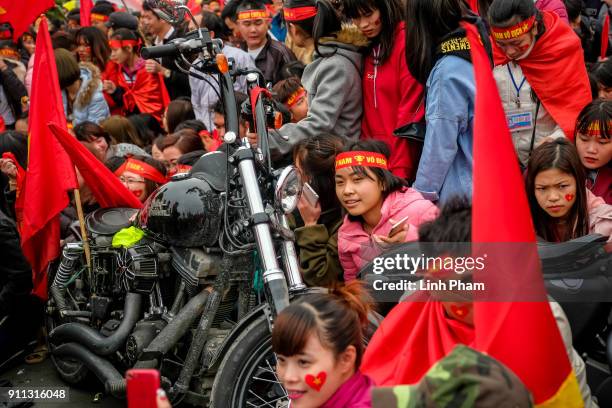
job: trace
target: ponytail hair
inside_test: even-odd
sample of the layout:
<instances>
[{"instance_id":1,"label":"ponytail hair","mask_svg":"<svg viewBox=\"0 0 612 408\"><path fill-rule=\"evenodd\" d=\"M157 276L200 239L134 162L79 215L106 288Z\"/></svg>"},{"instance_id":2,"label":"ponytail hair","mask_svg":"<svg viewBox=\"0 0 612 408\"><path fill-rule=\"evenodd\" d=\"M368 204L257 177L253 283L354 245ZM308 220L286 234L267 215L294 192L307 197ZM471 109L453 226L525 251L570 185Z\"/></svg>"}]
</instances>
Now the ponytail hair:
<instances>
[{"instance_id":1,"label":"ponytail hair","mask_svg":"<svg viewBox=\"0 0 612 408\"><path fill-rule=\"evenodd\" d=\"M272 348L275 353L285 356L292 356L302 352L310 335L315 334L323 346L331 349L336 357L346 350L351 344L356 350L356 364L355 368L359 367L364 352L363 335L368 323L368 315L372 309L373 299L366 290L362 282L355 280L345 285L333 287L328 293L321 293L304 296L283 310L275 320L272 336Z\"/></svg>"}]
</instances>

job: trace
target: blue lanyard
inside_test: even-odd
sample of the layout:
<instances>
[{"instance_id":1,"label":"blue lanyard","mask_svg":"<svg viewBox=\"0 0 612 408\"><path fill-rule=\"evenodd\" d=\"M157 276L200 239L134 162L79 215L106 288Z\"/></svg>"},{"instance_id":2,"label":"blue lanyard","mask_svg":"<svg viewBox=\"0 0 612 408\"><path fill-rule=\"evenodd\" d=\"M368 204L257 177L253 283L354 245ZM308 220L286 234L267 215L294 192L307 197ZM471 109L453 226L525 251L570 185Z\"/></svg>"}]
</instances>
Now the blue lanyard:
<instances>
[{"instance_id":1,"label":"blue lanyard","mask_svg":"<svg viewBox=\"0 0 612 408\"><path fill-rule=\"evenodd\" d=\"M514 78L509 64L508 63L507 67L512 83L516 91L516 100L517 104L520 104L520 91L522 88L526 80L526 76L525 78L524 76L519 86L518 87Z\"/></svg>"}]
</instances>

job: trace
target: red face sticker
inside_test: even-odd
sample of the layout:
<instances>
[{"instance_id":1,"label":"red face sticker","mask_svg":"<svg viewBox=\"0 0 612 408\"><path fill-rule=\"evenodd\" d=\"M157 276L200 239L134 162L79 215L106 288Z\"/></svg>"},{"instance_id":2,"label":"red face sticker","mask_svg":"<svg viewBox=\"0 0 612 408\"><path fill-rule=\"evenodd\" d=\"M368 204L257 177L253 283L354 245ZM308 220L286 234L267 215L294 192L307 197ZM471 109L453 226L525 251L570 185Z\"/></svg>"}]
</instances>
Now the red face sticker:
<instances>
[{"instance_id":1,"label":"red face sticker","mask_svg":"<svg viewBox=\"0 0 612 408\"><path fill-rule=\"evenodd\" d=\"M524 54L531 46L531 44L529 44L519 47L519 50Z\"/></svg>"},{"instance_id":2,"label":"red face sticker","mask_svg":"<svg viewBox=\"0 0 612 408\"><path fill-rule=\"evenodd\" d=\"M455 305L451 305L450 309L453 314L458 317L465 317L469 312L469 306L465 305L459 306Z\"/></svg>"},{"instance_id":3,"label":"red face sticker","mask_svg":"<svg viewBox=\"0 0 612 408\"><path fill-rule=\"evenodd\" d=\"M573 200L575 196L572 194L566 194L565 197L566 201L571 202Z\"/></svg>"},{"instance_id":4,"label":"red face sticker","mask_svg":"<svg viewBox=\"0 0 612 408\"><path fill-rule=\"evenodd\" d=\"M326 372L322 371L323 372L319 372L315 377L311 374L306 375L305 377L305 381L307 385L316 391L320 391L324 384L326 380L327 375Z\"/></svg>"}]
</instances>

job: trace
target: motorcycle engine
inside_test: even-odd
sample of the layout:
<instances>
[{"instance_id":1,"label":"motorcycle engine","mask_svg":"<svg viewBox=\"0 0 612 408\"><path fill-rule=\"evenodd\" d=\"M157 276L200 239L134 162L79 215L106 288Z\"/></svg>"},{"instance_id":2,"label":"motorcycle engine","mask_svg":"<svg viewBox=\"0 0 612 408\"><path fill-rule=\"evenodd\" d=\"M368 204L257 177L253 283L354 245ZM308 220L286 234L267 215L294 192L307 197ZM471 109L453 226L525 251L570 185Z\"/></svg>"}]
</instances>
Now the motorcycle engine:
<instances>
[{"instance_id":1,"label":"motorcycle engine","mask_svg":"<svg viewBox=\"0 0 612 408\"><path fill-rule=\"evenodd\" d=\"M172 261L172 267L186 283L188 292L193 295L200 284L209 283L213 282L220 269L222 258L220 254L211 253L197 248L191 248L171 247Z\"/></svg>"},{"instance_id":2,"label":"motorcycle engine","mask_svg":"<svg viewBox=\"0 0 612 408\"><path fill-rule=\"evenodd\" d=\"M144 294L149 294L153 290L154 286L158 279L159 271L159 264L157 254L149 244L141 244L125 249L121 257L121 279L123 290Z\"/></svg>"}]
</instances>

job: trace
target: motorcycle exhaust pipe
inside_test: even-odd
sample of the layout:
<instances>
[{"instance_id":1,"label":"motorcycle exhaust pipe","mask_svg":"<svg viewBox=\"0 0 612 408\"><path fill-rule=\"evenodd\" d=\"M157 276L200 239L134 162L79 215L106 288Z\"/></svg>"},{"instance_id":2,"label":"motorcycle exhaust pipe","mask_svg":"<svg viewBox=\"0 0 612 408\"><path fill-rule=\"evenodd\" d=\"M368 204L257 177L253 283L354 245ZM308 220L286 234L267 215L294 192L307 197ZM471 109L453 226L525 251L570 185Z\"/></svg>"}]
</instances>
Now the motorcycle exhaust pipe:
<instances>
[{"instance_id":1,"label":"motorcycle exhaust pipe","mask_svg":"<svg viewBox=\"0 0 612 408\"><path fill-rule=\"evenodd\" d=\"M157 368L159 364L158 357L167 353L185 334L192 326L195 319L201 315L210 294L207 290L203 290L199 294L192 298L187 303L162 331L154 338L148 346L144 349L139 361L135 364L134 368Z\"/></svg>"},{"instance_id":2,"label":"motorcycle exhaust pipe","mask_svg":"<svg viewBox=\"0 0 612 408\"><path fill-rule=\"evenodd\" d=\"M52 331L49 336L51 342L55 344L70 342L75 342L84 346L95 354L103 356L111 355L115 352L123 345L141 315L142 295L129 292L126 296L124 307L124 316L118 328L108 337L103 336L100 332L82 323L67 323L59 326Z\"/></svg>"},{"instance_id":3,"label":"motorcycle exhaust pipe","mask_svg":"<svg viewBox=\"0 0 612 408\"><path fill-rule=\"evenodd\" d=\"M106 393L110 394L118 398L124 398L126 390L126 381L116 368L109 361L94 354L90 350L79 344L72 342L60 345L52 350L53 355L59 357L66 357L75 359L84 364L104 385Z\"/></svg>"}]
</instances>

